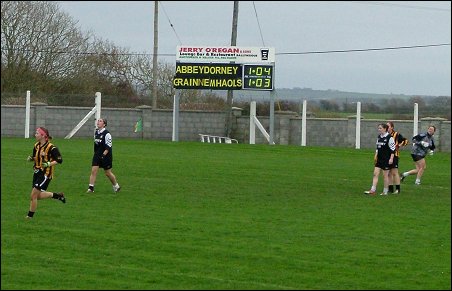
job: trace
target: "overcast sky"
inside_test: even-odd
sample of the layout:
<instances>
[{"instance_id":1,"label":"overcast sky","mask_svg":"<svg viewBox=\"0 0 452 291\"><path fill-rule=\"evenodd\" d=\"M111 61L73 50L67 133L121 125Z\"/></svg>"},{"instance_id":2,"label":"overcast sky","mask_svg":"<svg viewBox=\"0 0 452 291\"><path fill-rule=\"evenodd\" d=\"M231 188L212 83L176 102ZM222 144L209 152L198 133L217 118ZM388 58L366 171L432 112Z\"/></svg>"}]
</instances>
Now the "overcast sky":
<instances>
[{"instance_id":1,"label":"overcast sky","mask_svg":"<svg viewBox=\"0 0 452 291\"><path fill-rule=\"evenodd\" d=\"M451 96L451 1L382 1L374 2L356 1L296 2L274 1L239 1L237 47L274 47L276 52L275 73L275 88L311 88L315 90L335 90L368 93L445 96ZM175 64L176 45L215 46L230 46L232 29L233 1L159 1L158 53L172 56L159 56L159 60ZM154 15L154 1L58 1L62 10L73 17L83 31L92 31L96 36L137 53L153 53ZM403 49L384 49L391 48L432 45L437 46ZM358 52L329 52L334 51L366 50L367 49L383 49Z\"/></svg>"}]
</instances>

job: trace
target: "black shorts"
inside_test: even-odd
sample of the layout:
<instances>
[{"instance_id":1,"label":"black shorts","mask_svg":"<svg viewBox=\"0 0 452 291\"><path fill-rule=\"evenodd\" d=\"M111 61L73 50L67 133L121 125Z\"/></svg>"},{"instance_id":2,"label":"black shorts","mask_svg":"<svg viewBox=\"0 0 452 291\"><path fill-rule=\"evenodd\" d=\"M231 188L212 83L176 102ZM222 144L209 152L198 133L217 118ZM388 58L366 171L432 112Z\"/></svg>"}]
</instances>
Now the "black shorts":
<instances>
[{"instance_id":1,"label":"black shorts","mask_svg":"<svg viewBox=\"0 0 452 291\"><path fill-rule=\"evenodd\" d=\"M393 160L393 164L390 165L390 168L398 168L399 158L400 157L394 156Z\"/></svg>"},{"instance_id":2,"label":"black shorts","mask_svg":"<svg viewBox=\"0 0 452 291\"><path fill-rule=\"evenodd\" d=\"M391 167L391 165L389 165L389 161L387 160L377 160L376 164L375 162L375 167L385 170L389 170Z\"/></svg>"},{"instance_id":3,"label":"black shorts","mask_svg":"<svg viewBox=\"0 0 452 291\"><path fill-rule=\"evenodd\" d=\"M99 167L104 169L107 170L112 168L112 159L110 156L106 156L102 158L100 156L96 155L94 155L92 161L92 166L99 166Z\"/></svg>"},{"instance_id":4,"label":"black shorts","mask_svg":"<svg viewBox=\"0 0 452 291\"><path fill-rule=\"evenodd\" d=\"M413 161L416 162L425 158L425 156L423 156L411 154Z\"/></svg>"},{"instance_id":5,"label":"black shorts","mask_svg":"<svg viewBox=\"0 0 452 291\"><path fill-rule=\"evenodd\" d=\"M50 183L51 179L46 176L42 170L37 169L35 170L34 171L33 179L33 183L32 187L42 191L46 191Z\"/></svg>"}]
</instances>

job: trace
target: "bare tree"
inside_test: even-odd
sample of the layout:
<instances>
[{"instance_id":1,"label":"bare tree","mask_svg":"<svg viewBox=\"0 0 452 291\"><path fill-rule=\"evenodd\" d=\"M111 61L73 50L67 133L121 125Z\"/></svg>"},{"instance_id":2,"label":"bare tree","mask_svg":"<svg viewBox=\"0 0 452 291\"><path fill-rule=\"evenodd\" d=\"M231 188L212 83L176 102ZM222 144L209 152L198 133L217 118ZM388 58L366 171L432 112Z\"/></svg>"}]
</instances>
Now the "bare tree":
<instances>
[{"instance_id":1,"label":"bare tree","mask_svg":"<svg viewBox=\"0 0 452 291\"><path fill-rule=\"evenodd\" d=\"M153 87L152 89L154 71L153 70L153 59L148 55L144 54L140 54L131 59L129 69L130 78L138 94L146 101L151 101L152 93ZM173 87L173 80L175 69L175 65L172 64L159 62L157 68L157 81L156 79L157 87L157 94L159 102L158 105L159 108L171 108L175 91Z\"/></svg>"},{"instance_id":2,"label":"bare tree","mask_svg":"<svg viewBox=\"0 0 452 291\"><path fill-rule=\"evenodd\" d=\"M2 89L19 90L31 89L31 87L36 87L36 80L57 80L70 75L79 64L78 58L68 52L78 52L83 51L90 37L89 33L83 35L76 27L77 22L72 19L69 15L60 11L58 2L42 1L1 1L1 39Z\"/></svg>"}]
</instances>

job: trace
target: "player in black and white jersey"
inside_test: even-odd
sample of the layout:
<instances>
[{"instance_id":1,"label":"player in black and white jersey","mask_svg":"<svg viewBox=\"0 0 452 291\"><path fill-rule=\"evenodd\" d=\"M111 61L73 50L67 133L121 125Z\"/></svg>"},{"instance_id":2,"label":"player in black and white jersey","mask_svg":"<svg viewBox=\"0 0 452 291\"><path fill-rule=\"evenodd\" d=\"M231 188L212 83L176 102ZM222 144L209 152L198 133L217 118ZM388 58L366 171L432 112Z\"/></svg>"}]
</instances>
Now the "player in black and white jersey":
<instances>
[{"instance_id":1,"label":"player in black and white jersey","mask_svg":"<svg viewBox=\"0 0 452 291\"><path fill-rule=\"evenodd\" d=\"M112 171L113 154L112 151L112 137L109 131L105 128L107 125L107 121L104 117L97 120L97 127L94 134L94 154L92 160L92 168L89 182L89 186L87 192L94 192L94 188L97 175L99 168L103 168L106 175L112 184L114 193L119 192L121 188L117 181L115 176Z\"/></svg>"},{"instance_id":2,"label":"player in black and white jersey","mask_svg":"<svg viewBox=\"0 0 452 291\"><path fill-rule=\"evenodd\" d=\"M389 172L392 166L395 152L396 148L394 139L389 133L387 124L382 123L378 125L379 134L377 138L376 145L376 149L374 157L375 167L374 166L373 179L371 189L365 192L365 194L375 195L379 177L381 171L383 171L384 185L383 191L380 195L388 195L389 176Z\"/></svg>"}]
</instances>

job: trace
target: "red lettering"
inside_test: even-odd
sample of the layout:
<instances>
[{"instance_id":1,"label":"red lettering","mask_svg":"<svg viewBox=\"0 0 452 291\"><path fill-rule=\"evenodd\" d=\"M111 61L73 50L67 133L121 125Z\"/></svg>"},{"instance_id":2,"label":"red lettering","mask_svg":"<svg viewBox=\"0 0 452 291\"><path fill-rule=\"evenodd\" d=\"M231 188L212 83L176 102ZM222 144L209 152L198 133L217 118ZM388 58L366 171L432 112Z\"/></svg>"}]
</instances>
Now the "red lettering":
<instances>
[{"instance_id":1,"label":"red lettering","mask_svg":"<svg viewBox=\"0 0 452 291\"><path fill-rule=\"evenodd\" d=\"M212 48L206 48L205 52L218 53L239 53L241 49L237 48L220 47L216 48L214 47Z\"/></svg>"},{"instance_id":2,"label":"red lettering","mask_svg":"<svg viewBox=\"0 0 452 291\"><path fill-rule=\"evenodd\" d=\"M181 47L179 50L180 53L185 52L192 52L196 53L199 52L199 53L203 51L203 48L189 47Z\"/></svg>"}]
</instances>

